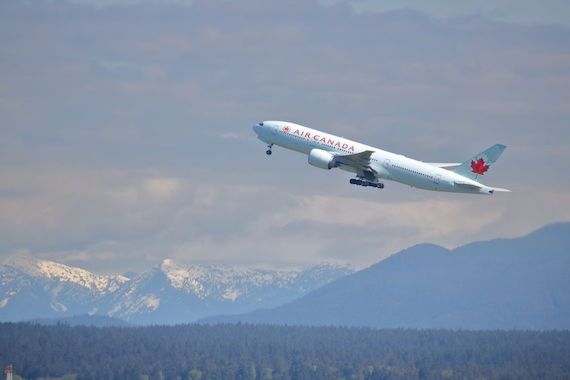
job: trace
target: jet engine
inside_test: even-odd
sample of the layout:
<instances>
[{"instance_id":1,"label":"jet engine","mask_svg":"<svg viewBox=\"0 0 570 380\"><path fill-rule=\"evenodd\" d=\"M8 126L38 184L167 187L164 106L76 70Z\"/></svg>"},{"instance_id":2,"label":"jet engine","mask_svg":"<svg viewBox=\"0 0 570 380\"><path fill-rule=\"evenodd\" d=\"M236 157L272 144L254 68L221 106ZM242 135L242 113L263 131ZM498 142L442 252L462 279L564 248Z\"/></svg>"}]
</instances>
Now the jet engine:
<instances>
[{"instance_id":1,"label":"jet engine","mask_svg":"<svg viewBox=\"0 0 570 380\"><path fill-rule=\"evenodd\" d=\"M334 155L324 150L318 149L312 149L308 156L308 162L309 164L322 169L327 169L329 170L336 166L335 159Z\"/></svg>"}]
</instances>

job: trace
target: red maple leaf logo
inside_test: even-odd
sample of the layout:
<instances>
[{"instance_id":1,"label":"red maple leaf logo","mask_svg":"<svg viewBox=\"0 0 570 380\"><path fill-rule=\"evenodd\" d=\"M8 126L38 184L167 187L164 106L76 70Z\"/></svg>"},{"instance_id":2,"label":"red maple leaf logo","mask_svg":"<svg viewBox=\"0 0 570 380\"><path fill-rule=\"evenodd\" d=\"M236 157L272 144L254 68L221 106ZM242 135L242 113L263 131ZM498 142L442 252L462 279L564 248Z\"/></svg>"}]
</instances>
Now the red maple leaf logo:
<instances>
[{"instance_id":1,"label":"red maple leaf logo","mask_svg":"<svg viewBox=\"0 0 570 380\"><path fill-rule=\"evenodd\" d=\"M283 129L284 132L288 133L290 131L290 127L289 126L285 126Z\"/></svg>"},{"instance_id":2,"label":"red maple leaf logo","mask_svg":"<svg viewBox=\"0 0 570 380\"><path fill-rule=\"evenodd\" d=\"M485 161L482 159L484 158L480 158L476 161L471 161L471 164L472 172L479 175L484 175L484 173L488 170L490 166L485 164Z\"/></svg>"}]
</instances>

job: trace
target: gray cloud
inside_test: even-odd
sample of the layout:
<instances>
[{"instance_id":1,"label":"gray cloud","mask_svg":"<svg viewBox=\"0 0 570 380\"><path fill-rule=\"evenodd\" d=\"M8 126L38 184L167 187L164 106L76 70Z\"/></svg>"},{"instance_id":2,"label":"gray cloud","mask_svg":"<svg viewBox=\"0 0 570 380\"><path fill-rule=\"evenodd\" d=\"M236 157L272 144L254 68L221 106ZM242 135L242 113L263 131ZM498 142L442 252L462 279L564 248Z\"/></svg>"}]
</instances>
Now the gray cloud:
<instances>
[{"instance_id":1,"label":"gray cloud","mask_svg":"<svg viewBox=\"0 0 570 380\"><path fill-rule=\"evenodd\" d=\"M483 16L441 20L413 11L354 13L348 5L324 6L308 1L195 2L190 6L147 4L99 8L57 1L34 3L5 2L0 5L0 220L0 252L4 254L18 249L103 271L140 270L167 256L194 262L218 262L275 266L301 266L324 260L346 260L362 267L411 244L429 241L451 247L477 239L523 234L545 223L570 219L569 178L563 174L569 161L570 32L566 27L521 25L491 21ZM498 141L510 146L488 177L490 184L514 189L514 193L484 198L422 192L391 183L381 192L362 191L346 185L348 174L320 171L307 165L305 156L277 149L271 158L265 157L263 144L254 138L250 125L263 118L292 120L428 161L460 161Z\"/></svg>"},{"instance_id":2,"label":"gray cloud","mask_svg":"<svg viewBox=\"0 0 570 380\"><path fill-rule=\"evenodd\" d=\"M426 13L434 17L447 18L452 18L476 15L500 21L535 24L570 24L570 6L566 0L549 0L542 2L527 0L496 0L492 2L477 0L465 0L461 1L447 0L426 1L418 0L387 0L382 1L368 0L323 0L324 4L336 4L344 2L349 3L357 12L383 12L401 9L412 9Z\"/></svg>"}]
</instances>

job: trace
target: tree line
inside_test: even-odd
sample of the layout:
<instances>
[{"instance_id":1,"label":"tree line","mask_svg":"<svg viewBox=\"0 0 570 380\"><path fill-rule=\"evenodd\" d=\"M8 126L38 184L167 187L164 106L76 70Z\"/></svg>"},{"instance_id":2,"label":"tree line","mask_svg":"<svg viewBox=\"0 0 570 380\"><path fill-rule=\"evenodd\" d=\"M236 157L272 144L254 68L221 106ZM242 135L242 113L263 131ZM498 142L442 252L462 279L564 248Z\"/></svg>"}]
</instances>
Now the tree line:
<instances>
[{"instance_id":1,"label":"tree line","mask_svg":"<svg viewBox=\"0 0 570 380\"><path fill-rule=\"evenodd\" d=\"M135 380L174 379L184 380L209 379L367 379L496 378L507 379L570 378L570 331L467 331L392 329L384 330L361 328L246 325L194 325L131 327L94 327L65 325L45 326L27 323L0 323L0 365L13 364L18 375L25 379L36 379L44 377L64 377L68 379L131 379Z\"/></svg>"}]
</instances>

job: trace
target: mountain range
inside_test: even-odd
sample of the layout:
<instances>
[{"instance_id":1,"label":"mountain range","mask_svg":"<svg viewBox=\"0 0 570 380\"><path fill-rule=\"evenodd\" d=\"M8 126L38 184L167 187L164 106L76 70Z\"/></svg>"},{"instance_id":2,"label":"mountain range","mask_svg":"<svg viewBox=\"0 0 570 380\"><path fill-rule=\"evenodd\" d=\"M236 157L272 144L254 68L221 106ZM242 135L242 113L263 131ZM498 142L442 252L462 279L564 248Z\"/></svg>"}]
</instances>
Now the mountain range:
<instances>
[{"instance_id":1,"label":"mountain range","mask_svg":"<svg viewBox=\"0 0 570 380\"><path fill-rule=\"evenodd\" d=\"M212 265L197 265L185 266L168 259L145 273L128 277L121 275L98 275L85 270L22 254L6 257L0 263L0 321L64 319L79 315L106 316L136 324L167 324L199 321L206 323L248 323L345 326L474 329L570 329L570 223L559 223L544 227L524 237L477 242L450 250L431 244L421 244L399 252L380 262L356 273L346 267L324 264L301 271L279 271Z\"/></svg>"},{"instance_id":2,"label":"mountain range","mask_svg":"<svg viewBox=\"0 0 570 380\"><path fill-rule=\"evenodd\" d=\"M474 243L450 250L432 244L421 244L402 251L366 269L339 279L287 304L271 309L259 310L241 315L213 317L204 320L205 323L259 323L270 324L360 326L383 328L404 327L409 328L496 329L570 329L570 223L560 223L544 227L526 236L512 239L500 239Z\"/></svg>"},{"instance_id":3,"label":"mountain range","mask_svg":"<svg viewBox=\"0 0 570 380\"><path fill-rule=\"evenodd\" d=\"M136 324L158 324L189 323L201 318L216 314L244 313L261 307L275 307L299 297L312 290L352 272L348 267L329 264L323 264L301 271L279 271L211 265L200 265L182 266L169 259L148 271L132 278L121 275L108 276L95 274L83 269L72 267L51 261L42 260L28 254L17 254L4 258L0 264L0 321L13 321L71 317L78 315L100 315L117 318Z\"/></svg>"}]
</instances>

